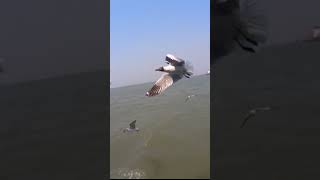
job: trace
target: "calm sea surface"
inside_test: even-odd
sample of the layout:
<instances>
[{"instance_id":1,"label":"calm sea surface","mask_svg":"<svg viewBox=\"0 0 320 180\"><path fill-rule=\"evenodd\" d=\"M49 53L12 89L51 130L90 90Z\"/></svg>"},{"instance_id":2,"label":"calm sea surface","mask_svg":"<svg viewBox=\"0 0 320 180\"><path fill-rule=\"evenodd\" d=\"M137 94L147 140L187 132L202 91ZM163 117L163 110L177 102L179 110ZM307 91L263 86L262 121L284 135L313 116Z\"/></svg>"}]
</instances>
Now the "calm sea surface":
<instances>
[{"instance_id":1,"label":"calm sea surface","mask_svg":"<svg viewBox=\"0 0 320 180\"><path fill-rule=\"evenodd\" d=\"M194 178L210 178L210 76L205 75L201 75L187 79L183 79L167 89L163 94L155 97L148 97L144 96L146 91L152 86L152 83L110 89L110 111L111 115L110 130L110 159L111 178L181 178L185 179ZM123 133L121 128L127 128L132 120L137 120L136 126L141 129L139 133ZM196 95L188 101L185 101L186 97L192 94Z\"/></svg>"}]
</instances>

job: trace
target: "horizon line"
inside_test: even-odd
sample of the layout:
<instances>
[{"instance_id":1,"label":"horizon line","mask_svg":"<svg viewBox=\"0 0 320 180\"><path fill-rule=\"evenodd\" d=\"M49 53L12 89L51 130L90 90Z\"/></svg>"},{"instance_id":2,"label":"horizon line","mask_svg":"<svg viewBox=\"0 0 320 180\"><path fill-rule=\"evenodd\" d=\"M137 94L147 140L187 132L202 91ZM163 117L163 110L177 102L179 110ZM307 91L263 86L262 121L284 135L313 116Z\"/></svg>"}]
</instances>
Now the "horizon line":
<instances>
[{"instance_id":1,"label":"horizon line","mask_svg":"<svg viewBox=\"0 0 320 180\"><path fill-rule=\"evenodd\" d=\"M154 83L156 81L149 81L147 82L143 82L135 84L123 85L124 86L111 87L110 85L110 89L114 89L124 87L134 86L139 85L150 83ZM196 74L198 75L193 75L193 77L204 75L207 75L205 74Z\"/></svg>"}]
</instances>

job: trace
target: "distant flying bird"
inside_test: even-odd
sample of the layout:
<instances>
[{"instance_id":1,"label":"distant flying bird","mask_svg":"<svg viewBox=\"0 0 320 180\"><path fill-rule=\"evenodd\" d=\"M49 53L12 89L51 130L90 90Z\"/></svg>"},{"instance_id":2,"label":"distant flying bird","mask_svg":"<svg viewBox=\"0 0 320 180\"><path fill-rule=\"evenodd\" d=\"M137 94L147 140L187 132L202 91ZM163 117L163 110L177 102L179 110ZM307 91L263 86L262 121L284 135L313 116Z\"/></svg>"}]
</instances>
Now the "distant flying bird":
<instances>
[{"instance_id":1,"label":"distant flying bird","mask_svg":"<svg viewBox=\"0 0 320 180\"><path fill-rule=\"evenodd\" d=\"M259 108L255 108L249 111L249 112L243 121L242 126L241 124L241 128L243 128L247 121L249 119L255 116L257 114L255 113L261 112L268 111L272 109L269 107L261 107Z\"/></svg>"},{"instance_id":2,"label":"distant flying bird","mask_svg":"<svg viewBox=\"0 0 320 180\"><path fill-rule=\"evenodd\" d=\"M193 75L192 68L191 64L185 63L187 62L170 54L167 54L165 60L169 65L165 66L163 66L155 70L156 71L166 72L160 78L153 86L145 95L149 97L158 95L161 93L176 82L184 77L189 78Z\"/></svg>"},{"instance_id":3,"label":"distant flying bird","mask_svg":"<svg viewBox=\"0 0 320 180\"><path fill-rule=\"evenodd\" d=\"M214 7L213 11L215 19L214 33L213 48L214 52L213 54L214 58L219 58L225 56L229 54L233 51L236 44L244 50L252 53L256 52L255 48L257 48L259 44L266 42L267 38L267 20L265 11L264 7L259 0L217 0L212 2L214 3L213 7Z\"/></svg>"},{"instance_id":4,"label":"distant flying bird","mask_svg":"<svg viewBox=\"0 0 320 180\"><path fill-rule=\"evenodd\" d=\"M136 124L135 126L136 120L135 120L129 124L130 127L123 130L123 132L135 132L133 131L138 132L139 130L139 128L136 128Z\"/></svg>"},{"instance_id":5,"label":"distant flying bird","mask_svg":"<svg viewBox=\"0 0 320 180\"><path fill-rule=\"evenodd\" d=\"M195 96L196 95L191 94L193 95L188 95L185 100L185 102L186 102L191 99L191 98Z\"/></svg>"}]
</instances>

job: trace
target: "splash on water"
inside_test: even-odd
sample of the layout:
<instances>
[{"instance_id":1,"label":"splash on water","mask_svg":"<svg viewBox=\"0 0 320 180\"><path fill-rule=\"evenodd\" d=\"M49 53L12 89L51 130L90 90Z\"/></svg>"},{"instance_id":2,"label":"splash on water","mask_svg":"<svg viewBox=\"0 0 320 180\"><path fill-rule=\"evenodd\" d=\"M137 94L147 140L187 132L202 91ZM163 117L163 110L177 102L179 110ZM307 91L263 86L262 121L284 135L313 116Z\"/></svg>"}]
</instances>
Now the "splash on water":
<instances>
[{"instance_id":1,"label":"splash on water","mask_svg":"<svg viewBox=\"0 0 320 180\"><path fill-rule=\"evenodd\" d=\"M119 169L112 170L110 174L113 179L118 179L116 178L120 179L124 178L129 179L141 179L146 177L146 172L141 169L137 169L121 168L117 168Z\"/></svg>"}]
</instances>

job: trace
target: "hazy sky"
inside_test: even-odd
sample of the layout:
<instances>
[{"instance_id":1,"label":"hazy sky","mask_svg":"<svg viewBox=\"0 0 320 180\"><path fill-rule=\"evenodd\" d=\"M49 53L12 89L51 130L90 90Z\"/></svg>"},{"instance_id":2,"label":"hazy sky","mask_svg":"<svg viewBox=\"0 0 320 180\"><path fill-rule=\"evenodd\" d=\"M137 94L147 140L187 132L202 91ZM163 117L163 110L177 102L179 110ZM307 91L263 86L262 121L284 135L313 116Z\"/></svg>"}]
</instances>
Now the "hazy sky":
<instances>
[{"instance_id":1,"label":"hazy sky","mask_svg":"<svg viewBox=\"0 0 320 180\"><path fill-rule=\"evenodd\" d=\"M170 53L193 63L195 74L202 74L208 71L210 63L210 0L163 0L159 1L149 0L111 0L110 33L110 78L112 83L112 87L128 85L154 81L162 74L153 70L161 66L166 65L164 61L166 54Z\"/></svg>"},{"instance_id":2,"label":"hazy sky","mask_svg":"<svg viewBox=\"0 0 320 180\"><path fill-rule=\"evenodd\" d=\"M55 76L62 74L92 70L103 68L108 64L107 56L108 14L107 1L93 0L57 0L53 1L25 0L2 0L0 8L0 57L5 59L4 67L6 73L0 76L0 84L4 81L20 81ZM120 85L154 81L162 74L153 70L158 67L164 65L164 57L168 52L194 62L195 72L205 73L209 65L209 0L111 0L111 75L112 85ZM306 33L315 25L320 25L320 0L303 1L299 0L259 0L266 5L270 22L269 31L269 44L282 43L303 39Z\"/></svg>"}]
</instances>

